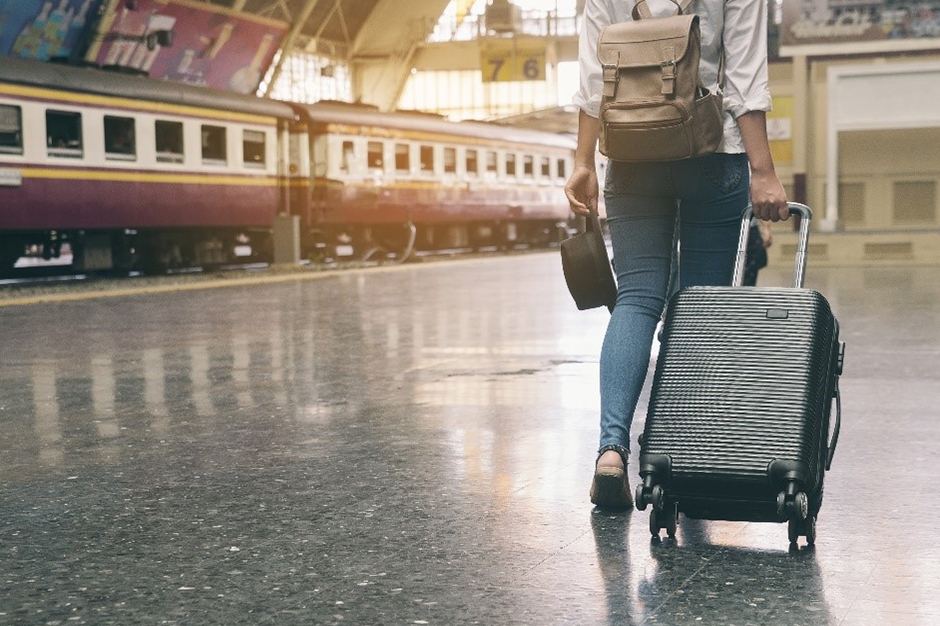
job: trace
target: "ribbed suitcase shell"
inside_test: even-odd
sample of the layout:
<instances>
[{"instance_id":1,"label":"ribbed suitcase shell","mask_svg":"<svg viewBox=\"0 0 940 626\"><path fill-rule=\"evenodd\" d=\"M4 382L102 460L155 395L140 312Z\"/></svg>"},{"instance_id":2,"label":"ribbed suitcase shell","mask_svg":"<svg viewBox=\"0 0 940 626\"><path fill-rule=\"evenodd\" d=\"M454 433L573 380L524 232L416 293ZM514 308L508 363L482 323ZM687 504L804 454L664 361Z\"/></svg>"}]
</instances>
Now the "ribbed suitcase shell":
<instances>
[{"instance_id":1,"label":"ribbed suitcase shell","mask_svg":"<svg viewBox=\"0 0 940 626\"><path fill-rule=\"evenodd\" d=\"M810 500L810 512L818 511L821 501L835 362L838 352L838 326L824 297L813 290L798 288L694 287L681 291L669 302L640 455L641 470L656 470L660 484L688 517L781 521L776 510L776 495L786 487L785 475L772 469L782 461L786 468L800 467L799 477Z\"/></svg>"}]
</instances>

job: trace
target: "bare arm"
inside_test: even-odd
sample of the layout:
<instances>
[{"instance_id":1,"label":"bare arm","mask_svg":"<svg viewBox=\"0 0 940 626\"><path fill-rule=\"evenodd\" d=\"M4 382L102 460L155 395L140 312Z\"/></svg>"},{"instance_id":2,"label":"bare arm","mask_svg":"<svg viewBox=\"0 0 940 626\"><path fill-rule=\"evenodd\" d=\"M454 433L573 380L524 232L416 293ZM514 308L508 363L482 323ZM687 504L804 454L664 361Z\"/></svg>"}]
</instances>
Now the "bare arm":
<instances>
[{"instance_id":1,"label":"bare arm","mask_svg":"<svg viewBox=\"0 0 940 626\"><path fill-rule=\"evenodd\" d=\"M741 133L751 170L751 180L750 199L755 217L773 221L786 220L789 216L786 193L776 174L770 150L766 127L766 114L762 111L750 111L738 117L737 122Z\"/></svg>"},{"instance_id":2,"label":"bare arm","mask_svg":"<svg viewBox=\"0 0 940 626\"><path fill-rule=\"evenodd\" d=\"M599 125L597 119L582 111L579 115L578 137L574 169L565 186L565 192L572 210L576 214L585 216L592 212L597 213L599 189L596 171L595 156Z\"/></svg>"}]
</instances>

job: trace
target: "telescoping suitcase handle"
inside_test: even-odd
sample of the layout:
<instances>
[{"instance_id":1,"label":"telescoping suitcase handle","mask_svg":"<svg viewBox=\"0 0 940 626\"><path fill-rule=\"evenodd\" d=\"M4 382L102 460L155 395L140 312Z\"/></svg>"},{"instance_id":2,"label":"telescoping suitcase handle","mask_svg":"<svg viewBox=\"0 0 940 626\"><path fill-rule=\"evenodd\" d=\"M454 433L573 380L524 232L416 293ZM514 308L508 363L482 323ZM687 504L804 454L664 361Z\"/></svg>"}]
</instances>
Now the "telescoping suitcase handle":
<instances>
[{"instance_id":1,"label":"telescoping suitcase handle","mask_svg":"<svg viewBox=\"0 0 940 626\"><path fill-rule=\"evenodd\" d=\"M794 268L794 287L801 288L805 280L807 254L810 225L812 218L812 210L806 205L793 202L788 202L789 211L791 215L799 215L801 219L799 237ZM743 282L749 229L753 211L750 205L743 211L736 260L732 283L736 287L741 286Z\"/></svg>"}]
</instances>

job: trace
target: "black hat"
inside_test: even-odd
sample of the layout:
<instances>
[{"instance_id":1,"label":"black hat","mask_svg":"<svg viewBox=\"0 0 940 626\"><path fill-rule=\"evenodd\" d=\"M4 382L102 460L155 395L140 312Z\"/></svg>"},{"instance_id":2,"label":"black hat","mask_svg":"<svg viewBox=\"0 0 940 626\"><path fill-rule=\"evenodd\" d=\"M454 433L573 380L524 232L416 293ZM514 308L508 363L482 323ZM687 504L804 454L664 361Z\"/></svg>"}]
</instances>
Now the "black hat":
<instances>
[{"instance_id":1,"label":"black hat","mask_svg":"<svg viewBox=\"0 0 940 626\"><path fill-rule=\"evenodd\" d=\"M562 267L568 288L579 310L607 306L612 312L616 299L617 291L599 220L596 214L592 214L585 221L585 232L562 241L561 246Z\"/></svg>"}]
</instances>

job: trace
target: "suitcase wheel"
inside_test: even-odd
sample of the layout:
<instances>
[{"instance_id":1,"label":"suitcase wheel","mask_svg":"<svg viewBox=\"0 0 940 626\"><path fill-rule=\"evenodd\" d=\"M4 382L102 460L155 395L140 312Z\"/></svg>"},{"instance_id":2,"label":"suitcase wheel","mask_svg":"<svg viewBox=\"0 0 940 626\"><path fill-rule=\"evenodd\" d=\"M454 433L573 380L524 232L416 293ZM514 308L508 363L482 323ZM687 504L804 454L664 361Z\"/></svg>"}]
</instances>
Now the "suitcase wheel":
<instances>
[{"instance_id":1,"label":"suitcase wheel","mask_svg":"<svg viewBox=\"0 0 940 626\"><path fill-rule=\"evenodd\" d=\"M777 513L781 521L788 519L794 519L798 521L804 520L808 517L809 511L809 499L805 492L800 491L792 495L792 499L788 499L786 492L782 491L777 495Z\"/></svg>"},{"instance_id":2,"label":"suitcase wheel","mask_svg":"<svg viewBox=\"0 0 940 626\"><path fill-rule=\"evenodd\" d=\"M805 534L807 545L812 546L815 544L816 536L816 516L812 516L807 519L805 523L806 527L805 530Z\"/></svg>"},{"instance_id":3,"label":"suitcase wheel","mask_svg":"<svg viewBox=\"0 0 940 626\"><path fill-rule=\"evenodd\" d=\"M644 490L644 486L642 484L638 484L635 491L635 495L634 499L637 510L643 511L647 508L647 504L646 497Z\"/></svg>"},{"instance_id":4,"label":"suitcase wheel","mask_svg":"<svg viewBox=\"0 0 940 626\"><path fill-rule=\"evenodd\" d=\"M804 520L796 520L791 518L788 523L788 536L791 544L796 544L800 536L805 536L807 545L812 547L815 543L816 537L816 516L809 516Z\"/></svg>"},{"instance_id":5,"label":"suitcase wheel","mask_svg":"<svg viewBox=\"0 0 940 626\"><path fill-rule=\"evenodd\" d=\"M662 510L664 502L663 488L659 485L654 485L650 488L644 483L637 484L634 500L637 510L644 511L649 504L652 504L655 510Z\"/></svg>"},{"instance_id":6,"label":"suitcase wheel","mask_svg":"<svg viewBox=\"0 0 940 626\"><path fill-rule=\"evenodd\" d=\"M660 511L664 510L664 497L663 490L661 485L654 485L651 491L651 496L650 500L655 510Z\"/></svg>"},{"instance_id":7,"label":"suitcase wheel","mask_svg":"<svg viewBox=\"0 0 940 626\"><path fill-rule=\"evenodd\" d=\"M801 491L795 494L793 502L793 517L799 520L806 520L808 516L808 510L809 502L807 494Z\"/></svg>"},{"instance_id":8,"label":"suitcase wheel","mask_svg":"<svg viewBox=\"0 0 940 626\"><path fill-rule=\"evenodd\" d=\"M677 519L678 515L676 503L673 502L666 505L660 510L653 509L650 514L650 531L652 536L657 539L660 537L660 530L665 527L668 538L675 538L677 529Z\"/></svg>"}]
</instances>

